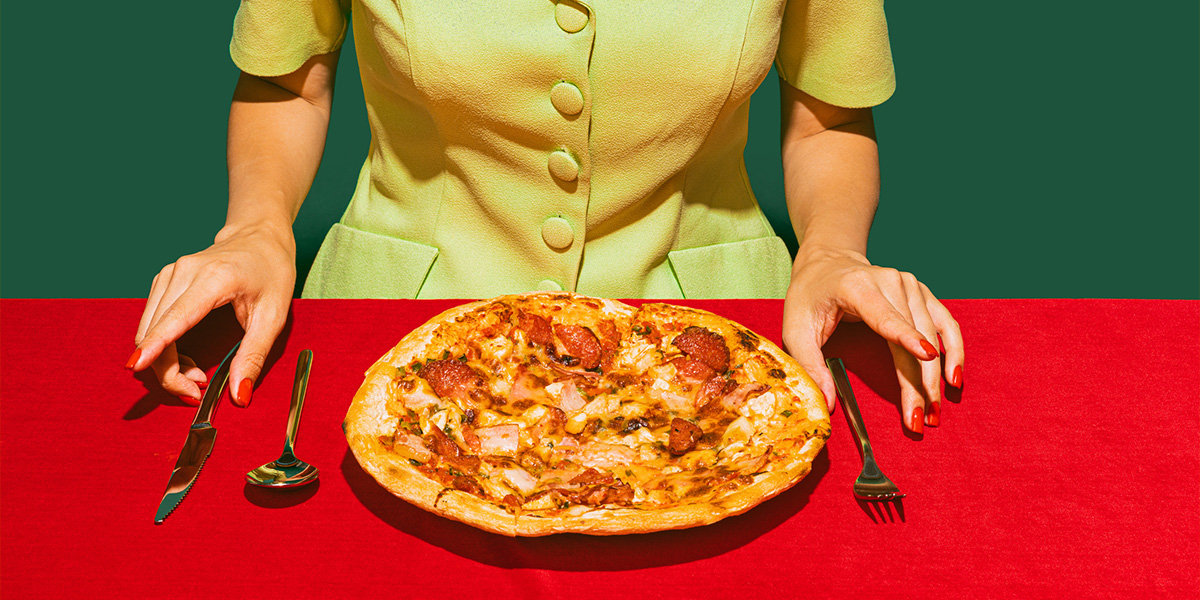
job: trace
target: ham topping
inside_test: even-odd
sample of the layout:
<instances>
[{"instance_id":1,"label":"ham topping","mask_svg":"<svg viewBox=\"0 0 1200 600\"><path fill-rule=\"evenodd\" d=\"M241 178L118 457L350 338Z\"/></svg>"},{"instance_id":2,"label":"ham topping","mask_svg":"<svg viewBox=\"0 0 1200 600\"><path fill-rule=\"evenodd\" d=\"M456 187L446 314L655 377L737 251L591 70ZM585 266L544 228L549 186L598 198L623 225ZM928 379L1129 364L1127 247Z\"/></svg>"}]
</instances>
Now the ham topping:
<instances>
[{"instance_id":1,"label":"ham topping","mask_svg":"<svg viewBox=\"0 0 1200 600\"><path fill-rule=\"evenodd\" d=\"M697 326L690 326L673 339L672 344L690 357L697 359L718 373L722 373L728 370L730 358L729 351L722 336L705 328Z\"/></svg>"},{"instance_id":2,"label":"ham topping","mask_svg":"<svg viewBox=\"0 0 1200 600\"><path fill-rule=\"evenodd\" d=\"M501 474L524 495L529 494L537 486L537 480L523 469L514 467L500 470Z\"/></svg>"},{"instance_id":3,"label":"ham topping","mask_svg":"<svg viewBox=\"0 0 1200 600\"><path fill-rule=\"evenodd\" d=\"M631 464L636 460L637 454L634 449L623 445L598 442L590 442L578 447L572 447L565 443L571 437L565 437L562 443L554 448L553 455L555 462L563 460L570 460L585 466L609 468Z\"/></svg>"},{"instance_id":4,"label":"ham topping","mask_svg":"<svg viewBox=\"0 0 1200 600\"><path fill-rule=\"evenodd\" d=\"M523 400L537 397L545 387L546 383L542 378L527 371L523 364L518 369L516 377L508 397L514 402L518 402Z\"/></svg>"},{"instance_id":5,"label":"ham topping","mask_svg":"<svg viewBox=\"0 0 1200 600\"><path fill-rule=\"evenodd\" d=\"M581 472L578 468L568 468L564 469L549 469L542 472L538 483L544 486L557 487L563 487L564 483L572 479Z\"/></svg>"},{"instance_id":6,"label":"ham topping","mask_svg":"<svg viewBox=\"0 0 1200 600\"><path fill-rule=\"evenodd\" d=\"M770 389L769 385L761 383L749 383L739 385L731 391L727 392L725 396L721 399L720 404L731 412L737 412L748 399L762 394L766 392Z\"/></svg>"},{"instance_id":7,"label":"ham topping","mask_svg":"<svg viewBox=\"0 0 1200 600\"><path fill-rule=\"evenodd\" d=\"M406 408L415 410L419 410L427 406L436 405L439 399L425 391L420 387L416 387L416 389L399 397Z\"/></svg>"},{"instance_id":8,"label":"ham topping","mask_svg":"<svg viewBox=\"0 0 1200 600\"><path fill-rule=\"evenodd\" d=\"M599 364L602 352L602 348L596 336L588 329L578 325L570 324L555 324L553 330L565 349L567 354L579 360L579 366L584 369L595 369Z\"/></svg>"},{"instance_id":9,"label":"ham topping","mask_svg":"<svg viewBox=\"0 0 1200 600\"><path fill-rule=\"evenodd\" d=\"M423 462L427 462L434 456L420 437L404 431L398 431L394 438L394 445L400 447L399 452L405 456Z\"/></svg>"},{"instance_id":10,"label":"ham topping","mask_svg":"<svg viewBox=\"0 0 1200 600\"><path fill-rule=\"evenodd\" d=\"M637 456L635 451L627 446L597 442L592 442L580 447L580 463L586 466L612 467L623 466L634 462Z\"/></svg>"},{"instance_id":11,"label":"ham topping","mask_svg":"<svg viewBox=\"0 0 1200 600\"><path fill-rule=\"evenodd\" d=\"M476 429L475 432L480 444L481 453L487 455L499 455L516 456L519 438L519 426L515 424L500 425Z\"/></svg>"},{"instance_id":12,"label":"ham topping","mask_svg":"<svg viewBox=\"0 0 1200 600\"><path fill-rule=\"evenodd\" d=\"M576 385L570 381L558 382L546 386L546 391L556 398L558 406L561 410L568 412L578 411L585 406L586 402L580 394Z\"/></svg>"},{"instance_id":13,"label":"ham topping","mask_svg":"<svg viewBox=\"0 0 1200 600\"><path fill-rule=\"evenodd\" d=\"M686 420L679 418L674 418L671 423L671 429L669 437L669 450L671 454L678 456L686 453L692 449L703 434L702 428Z\"/></svg>"},{"instance_id":14,"label":"ham topping","mask_svg":"<svg viewBox=\"0 0 1200 600\"><path fill-rule=\"evenodd\" d=\"M453 359L430 360L419 372L420 376L430 383L436 393L442 398L460 395L465 391L478 386L482 383L481 377L465 364Z\"/></svg>"}]
</instances>

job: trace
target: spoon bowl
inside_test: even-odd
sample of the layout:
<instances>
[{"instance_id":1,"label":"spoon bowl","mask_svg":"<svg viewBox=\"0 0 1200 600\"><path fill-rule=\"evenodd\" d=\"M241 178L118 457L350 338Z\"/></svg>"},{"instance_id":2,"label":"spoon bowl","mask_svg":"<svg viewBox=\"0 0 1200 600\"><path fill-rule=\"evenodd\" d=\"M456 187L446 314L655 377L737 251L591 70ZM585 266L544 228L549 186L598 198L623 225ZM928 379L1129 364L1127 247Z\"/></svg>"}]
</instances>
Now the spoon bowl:
<instances>
[{"instance_id":1,"label":"spoon bowl","mask_svg":"<svg viewBox=\"0 0 1200 600\"><path fill-rule=\"evenodd\" d=\"M297 487L316 481L319 475L319 470L315 467L297 459L293 455L290 462L286 462L285 457L259 467L247 473L246 478L247 483L262 487Z\"/></svg>"},{"instance_id":2,"label":"spoon bowl","mask_svg":"<svg viewBox=\"0 0 1200 600\"><path fill-rule=\"evenodd\" d=\"M302 486L316 480L319 475L319 469L296 458L293 450L306 391L313 353L308 349L301 351L298 362L288 420L284 451L280 458L272 462L263 465L247 473L245 477L246 482L256 486L274 488L286 488Z\"/></svg>"}]
</instances>

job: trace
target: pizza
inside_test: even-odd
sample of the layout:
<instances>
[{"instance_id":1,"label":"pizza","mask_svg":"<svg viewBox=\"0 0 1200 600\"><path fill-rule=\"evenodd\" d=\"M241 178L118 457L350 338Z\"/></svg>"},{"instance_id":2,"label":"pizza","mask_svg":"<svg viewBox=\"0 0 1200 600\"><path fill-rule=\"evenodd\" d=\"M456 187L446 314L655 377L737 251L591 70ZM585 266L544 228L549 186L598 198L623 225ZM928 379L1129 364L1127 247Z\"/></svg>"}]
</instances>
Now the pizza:
<instances>
[{"instance_id":1,"label":"pizza","mask_svg":"<svg viewBox=\"0 0 1200 600\"><path fill-rule=\"evenodd\" d=\"M699 526L741 513L793 486L806 475L831 430L823 396L799 364L772 343L730 320L704 310L652 302L636 308L617 301L564 293L530 293L468 303L449 309L410 333L369 369L343 423L348 442L361 467L390 492L425 510L508 536L536 536L567 532L603 535L647 532Z\"/></svg>"}]
</instances>

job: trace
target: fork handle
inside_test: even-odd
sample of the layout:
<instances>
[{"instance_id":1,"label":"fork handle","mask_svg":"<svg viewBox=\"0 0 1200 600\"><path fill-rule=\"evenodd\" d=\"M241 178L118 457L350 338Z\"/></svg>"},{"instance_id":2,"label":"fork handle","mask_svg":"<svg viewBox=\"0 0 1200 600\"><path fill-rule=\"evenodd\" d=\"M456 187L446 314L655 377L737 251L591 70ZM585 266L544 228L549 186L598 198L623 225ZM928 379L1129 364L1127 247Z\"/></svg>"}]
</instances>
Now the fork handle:
<instances>
[{"instance_id":1,"label":"fork handle","mask_svg":"<svg viewBox=\"0 0 1200 600\"><path fill-rule=\"evenodd\" d=\"M878 477L882 475L875 462L867 433L843 363L840 358L830 358L825 361L833 376L838 395L841 400L846 417L856 437L864 463L864 475ZM873 469L873 474L865 472Z\"/></svg>"}]
</instances>

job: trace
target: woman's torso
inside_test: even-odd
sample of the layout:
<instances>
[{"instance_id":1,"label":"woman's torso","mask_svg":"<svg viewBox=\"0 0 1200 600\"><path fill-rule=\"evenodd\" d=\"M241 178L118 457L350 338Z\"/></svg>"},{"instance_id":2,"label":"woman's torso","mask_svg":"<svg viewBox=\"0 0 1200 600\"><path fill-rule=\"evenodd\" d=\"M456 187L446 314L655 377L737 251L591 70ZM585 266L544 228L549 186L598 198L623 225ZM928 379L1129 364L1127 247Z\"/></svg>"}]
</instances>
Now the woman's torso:
<instances>
[{"instance_id":1,"label":"woman's torso","mask_svg":"<svg viewBox=\"0 0 1200 600\"><path fill-rule=\"evenodd\" d=\"M762 215L749 187L742 158L750 96L769 71L776 52L785 1L717 0L683 3L665 2L516 0L502 3L472 0L450 2L357 0L353 8L354 35L372 135L371 147L350 206L323 246L305 289L305 296L482 297L534 289L563 289L607 297L780 296L786 288L790 257Z\"/></svg>"}]
</instances>

